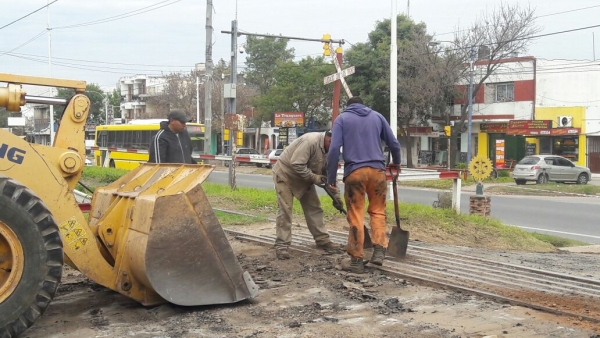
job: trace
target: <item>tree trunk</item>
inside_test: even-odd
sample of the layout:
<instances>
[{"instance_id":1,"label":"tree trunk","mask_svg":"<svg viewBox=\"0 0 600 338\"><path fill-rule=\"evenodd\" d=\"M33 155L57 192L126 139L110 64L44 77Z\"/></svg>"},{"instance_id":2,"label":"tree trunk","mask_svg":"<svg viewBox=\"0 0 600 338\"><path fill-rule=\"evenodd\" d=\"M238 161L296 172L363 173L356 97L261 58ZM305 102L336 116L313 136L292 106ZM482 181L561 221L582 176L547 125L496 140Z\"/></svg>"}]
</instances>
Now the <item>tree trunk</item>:
<instances>
[{"instance_id":1,"label":"tree trunk","mask_svg":"<svg viewBox=\"0 0 600 338\"><path fill-rule=\"evenodd\" d=\"M262 123L262 119L260 119L259 122L258 131L256 140L256 144L255 146L258 152L261 153L261 133Z\"/></svg>"}]
</instances>

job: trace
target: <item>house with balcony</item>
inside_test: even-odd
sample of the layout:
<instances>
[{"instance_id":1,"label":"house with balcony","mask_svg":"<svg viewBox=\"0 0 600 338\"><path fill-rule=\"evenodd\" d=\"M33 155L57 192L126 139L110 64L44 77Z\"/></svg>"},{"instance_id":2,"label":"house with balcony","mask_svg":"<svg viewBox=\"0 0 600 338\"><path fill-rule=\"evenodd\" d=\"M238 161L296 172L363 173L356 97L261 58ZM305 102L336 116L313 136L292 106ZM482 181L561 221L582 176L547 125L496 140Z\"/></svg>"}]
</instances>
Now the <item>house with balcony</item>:
<instances>
[{"instance_id":1,"label":"house with balcony","mask_svg":"<svg viewBox=\"0 0 600 338\"><path fill-rule=\"evenodd\" d=\"M159 108L146 101L149 96L160 94L164 89L166 83L166 79L162 77L156 77L144 75L134 75L136 76L122 77L119 79L118 88L120 88L122 99L120 106L122 117L127 121L135 119L140 119L149 118L157 116Z\"/></svg>"}]
</instances>

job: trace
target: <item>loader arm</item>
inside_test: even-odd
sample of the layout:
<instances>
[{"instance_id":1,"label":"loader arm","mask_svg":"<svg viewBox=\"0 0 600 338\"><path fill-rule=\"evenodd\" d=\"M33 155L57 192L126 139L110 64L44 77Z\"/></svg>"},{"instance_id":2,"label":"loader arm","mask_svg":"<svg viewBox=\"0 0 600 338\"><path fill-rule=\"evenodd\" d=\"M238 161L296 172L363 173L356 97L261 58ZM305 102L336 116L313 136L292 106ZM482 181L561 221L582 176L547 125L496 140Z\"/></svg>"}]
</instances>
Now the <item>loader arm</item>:
<instances>
[{"instance_id":1,"label":"loader arm","mask_svg":"<svg viewBox=\"0 0 600 338\"><path fill-rule=\"evenodd\" d=\"M13 75L0 73L0 81L8 84L0 90L0 106L15 112L27 102L66 105L53 146L32 144L4 130L0 130L0 337L15 337L31 326L47 307L55 294L61 279L63 260L97 283L146 305L153 305L166 302L187 306L231 303L254 297L259 293L249 274L242 270L227 238L201 186L214 167L208 165L144 164L105 187L97 187L92 200L88 223L76 202L73 191L82 175L85 157L85 126L91 102L84 94L85 82ZM58 98L29 96L20 88L22 84L71 88L78 93L68 100Z\"/></svg>"},{"instance_id":2,"label":"loader arm","mask_svg":"<svg viewBox=\"0 0 600 338\"><path fill-rule=\"evenodd\" d=\"M77 203L72 192L81 177L84 166L85 154L85 134L84 129L90 106L90 100L83 94L77 94L68 101L63 115L60 121L53 147L29 143L15 135L0 129L0 141L3 147L7 148L7 156L13 151L15 158L0 162L0 174L18 181L34 192L44 203L55 219L63 239L63 248L65 256L72 262L75 268L97 283L114 290L116 281L116 272L99 251L102 246L96 239ZM8 82L8 87L0 89L0 103L9 110L18 110L22 104L27 102L27 94L19 87L21 83L33 85L52 86L71 88L81 92L85 90L85 82L34 77L17 76L9 74L0 74L0 82ZM36 98L37 103L42 98ZM13 81L20 80L18 84Z\"/></svg>"}]
</instances>

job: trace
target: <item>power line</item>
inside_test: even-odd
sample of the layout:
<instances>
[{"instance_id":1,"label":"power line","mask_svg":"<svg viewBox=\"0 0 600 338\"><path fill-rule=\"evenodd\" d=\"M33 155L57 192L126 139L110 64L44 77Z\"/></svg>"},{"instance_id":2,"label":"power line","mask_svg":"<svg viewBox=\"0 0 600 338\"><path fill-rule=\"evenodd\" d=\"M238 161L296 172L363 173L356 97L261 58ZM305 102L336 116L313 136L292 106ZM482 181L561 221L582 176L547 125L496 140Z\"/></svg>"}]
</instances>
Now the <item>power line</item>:
<instances>
[{"instance_id":1,"label":"power line","mask_svg":"<svg viewBox=\"0 0 600 338\"><path fill-rule=\"evenodd\" d=\"M589 9L593 8L600 7L600 5L593 5L595 6L590 6L576 9L563 11L554 13L537 16L536 19L539 18L557 15L573 12L578 11ZM469 28L465 29L459 30L458 31L442 33L438 34L433 34L433 36L437 36L444 35L453 34L458 32L462 32L470 30ZM491 25L487 25L484 27L488 27Z\"/></svg>"},{"instance_id":2,"label":"power line","mask_svg":"<svg viewBox=\"0 0 600 338\"><path fill-rule=\"evenodd\" d=\"M4 25L5 26L0 27L0 30L13 24L35 13L51 5L57 1L59 0L54 0L54 1L44 6L43 6L36 10L20 18L13 21L8 24Z\"/></svg>"},{"instance_id":3,"label":"power line","mask_svg":"<svg viewBox=\"0 0 600 338\"><path fill-rule=\"evenodd\" d=\"M3 55L9 54L14 51L32 42L40 37L46 33L46 31L45 29L39 33L32 38L26 42L14 48L9 51L4 52L0 52L0 56L5 56Z\"/></svg>"},{"instance_id":4,"label":"power line","mask_svg":"<svg viewBox=\"0 0 600 338\"><path fill-rule=\"evenodd\" d=\"M194 68L193 65L182 66L176 65L170 65L148 64L126 63L114 62L110 62L91 60L79 59L65 58L57 57L53 56L53 59L65 60L69 61L89 63L107 64L118 65L136 66L145 67L157 67L180 68ZM22 56L37 57L44 58L47 56L36 55L32 54L18 53L10 53L15 56L20 55L18 56ZM1 53L9 53L13 51L7 52L0 52Z\"/></svg>"},{"instance_id":5,"label":"power line","mask_svg":"<svg viewBox=\"0 0 600 338\"><path fill-rule=\"evenodd\" d=\"M121 14L114 16L98 20L82 23L70 25L55 27L52 29L65 29L93 25L114 21L141 14L174 4L182 0L164 0L149 6L143 7L139 9ZM157 6L161 4L165 4L161 6Z\"/></svg>"}]
</instances>

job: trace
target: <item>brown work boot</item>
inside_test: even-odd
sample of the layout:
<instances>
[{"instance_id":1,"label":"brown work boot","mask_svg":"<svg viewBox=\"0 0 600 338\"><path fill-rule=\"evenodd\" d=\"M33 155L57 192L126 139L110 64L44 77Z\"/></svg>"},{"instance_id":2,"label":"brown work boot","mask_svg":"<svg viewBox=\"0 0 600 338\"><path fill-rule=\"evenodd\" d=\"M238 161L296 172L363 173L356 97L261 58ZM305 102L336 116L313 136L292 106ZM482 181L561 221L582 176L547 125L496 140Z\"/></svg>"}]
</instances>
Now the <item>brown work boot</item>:
<instances>
[{"instance_id":1,"label":"brown work boot","mask_svg":"<svg viewBox=\"0 0 600 338\"><path fill-rule=\"evenodd\" d=\"M286 260L291 258L290 254L288 250L288 248L284 247L280 248L276 248L276 257L280 260Z\"/></svg>"},{"instance_id":2,"label":"brown work boot","mask_svg":"<svg viewBox=\"0 0 600 338\"><path fill-rule=\"evenodd\" d=\"M373 252L370 262L371 263L375 265L382 266L385 256L386 248L383 247L379 245L374 245Z\"/></svg>"},{"instance_id":3,"label":"brown work boot","mask_svg":"<svg viewBox=\"0 0 600 338\"><path fill-rule=\"evenodd\" d=\"M358 274L363 274L366 272L363 260L362 258L356 258L352 257L350 258L346 258L341 261L341 266L342 270Z\"/></svg>"},{"instance_id":4,"label":"brown work boot","mask_svg":"<svg viewBox=\"0 0 600 338\"><path fill-rule=\"evenodd\" d=\"M326 251L326 253L330 254L334 254L341 253L342 251L342 246L334 243L332 242L328 242L324 244L318 244L315 246L319 249Z\"/></svg>"}]
</instances>

